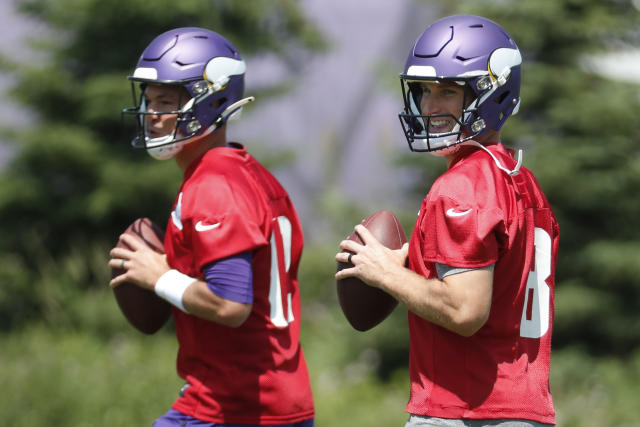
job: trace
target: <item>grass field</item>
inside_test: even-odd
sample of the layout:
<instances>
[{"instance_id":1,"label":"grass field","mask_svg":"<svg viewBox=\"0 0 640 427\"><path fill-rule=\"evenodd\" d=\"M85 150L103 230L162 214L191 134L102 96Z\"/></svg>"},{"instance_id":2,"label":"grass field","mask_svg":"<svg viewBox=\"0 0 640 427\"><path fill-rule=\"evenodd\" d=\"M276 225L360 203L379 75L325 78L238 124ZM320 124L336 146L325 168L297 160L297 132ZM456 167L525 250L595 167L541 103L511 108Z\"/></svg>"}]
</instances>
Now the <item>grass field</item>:
<instances>
[{"instance_id":1,"label":"grass field","mask_svg":"<svg viewBox=\"0 0 640 427\"><path fill-rule=\"evenodd\" d=\"M123 324L124 332L105 339L89 332L60 332L40 326L34 326L20 333L0 336L0 383L3 389L3 397L0 401L0 417L4 425L16 427L50 426L55 427L149 426L154 418L166 411L176 395L181 383L174 370L176 342L170 330L151 337L137 333ZM359 358L348 363L343 360L347 353L342 343L334 339L335 327L326 325L323 329L307 335L305 346L313 383L317 410L317 426L324 427L402 426L406 418L404 411L408 390L407 371L402 369L395 372L388 381L382 382L371 372L375 362L375 349L364 351ZM577 351L554 352L552 367L552 386L558 414L558 425L568 427L638 426L640 412L637 405L640 392L640 353L628 361L592 359Z\"/></svg>"}]
</instances>

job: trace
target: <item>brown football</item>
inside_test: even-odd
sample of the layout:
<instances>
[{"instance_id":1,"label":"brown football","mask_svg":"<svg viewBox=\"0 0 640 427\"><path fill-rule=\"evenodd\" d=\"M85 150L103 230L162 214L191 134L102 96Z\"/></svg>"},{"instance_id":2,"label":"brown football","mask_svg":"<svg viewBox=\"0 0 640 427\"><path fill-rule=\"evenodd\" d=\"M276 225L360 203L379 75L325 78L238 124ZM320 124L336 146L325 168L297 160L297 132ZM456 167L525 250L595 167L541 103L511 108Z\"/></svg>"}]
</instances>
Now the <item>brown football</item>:
<instances>
[{"instance_id":1,"label":"brown football","mask_svg":"<svg viewBox=\"0 0 640 427\"><path fill-rule=\"evenodd\" d=\"M340 305L345 316L352 327L359 331L366 331L376 326L389 316L398 304L396 299L382 290L370 286L359 279L352 277L337 280L337 292ZM391 249L400 249L407 240L404 230L396 217L391 211L381 210L366 218L362 223L383 245ZM348 239L364 244L355 231ZM353 267L352 263L339 263L337 267L338 271L344 268Z\"/></svg>"},{"instance_id":2,"label":"brown football","mask_svg":"<svg viewBox=\"0 0 640 427\"><path fill-rule=\"evenodd\" d=\"M171 315L171 307L169 303L157 296L154 292L142 288L132 283L126 282L113 288L115 298L120 309L131 325L145 334L152 334L159 330L167 321ZM142 239L150 248L159 253L164 253L164 231L148 218L139 218L134 221L124 232ZM112 269L112 277L122 274L124 270L118 269ZM116 246L129 248L119 240Z\"/></svg>"}]
</instances>

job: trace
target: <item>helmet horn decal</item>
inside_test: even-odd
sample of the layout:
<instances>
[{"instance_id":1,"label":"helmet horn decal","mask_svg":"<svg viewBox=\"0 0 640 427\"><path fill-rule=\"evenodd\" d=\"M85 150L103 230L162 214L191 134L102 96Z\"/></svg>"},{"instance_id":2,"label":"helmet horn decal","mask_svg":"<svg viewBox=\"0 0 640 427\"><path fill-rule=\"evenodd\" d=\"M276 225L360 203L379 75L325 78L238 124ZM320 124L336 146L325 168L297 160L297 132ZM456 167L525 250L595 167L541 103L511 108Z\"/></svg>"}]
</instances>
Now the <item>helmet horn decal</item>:
<instances>
[{"instance_id":1,"label":"helmet horn decal","mask_svg":"<svg viewBox=\"0 0 640 427\"><path fill-rule=\"evenodd\" d=\"M513 67L520 66L522 62L522 58L519 49L500 48L497 49L490 55L488 63L488 71L495 80L499 86L504 85L510 74Z\"/></svg>"},{"instance_id":2,"label":"helmet horn decal","mask_svg":"<svg viewBox=\"0 0 640 427\"><path fill-rule=\"evenodd\" d=\"M244 75L246 69L246 65L244 61L226 57L217 57L210 60L205 67L203 74L203 78L207 81L214 92L221 90L226 86L232 76Z\"/></svg>"}]
</instances>

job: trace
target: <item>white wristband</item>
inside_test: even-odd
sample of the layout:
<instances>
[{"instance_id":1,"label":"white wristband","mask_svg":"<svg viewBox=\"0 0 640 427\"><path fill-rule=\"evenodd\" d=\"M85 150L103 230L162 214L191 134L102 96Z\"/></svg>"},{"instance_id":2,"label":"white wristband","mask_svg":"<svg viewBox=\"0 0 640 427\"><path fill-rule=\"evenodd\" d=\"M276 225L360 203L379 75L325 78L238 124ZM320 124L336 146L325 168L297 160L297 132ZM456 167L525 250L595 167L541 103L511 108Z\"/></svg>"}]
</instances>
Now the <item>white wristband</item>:
<instances>
[{"instance_id":1,"label":"white wristband","mask_svg":"<svg viewBox=\"0 0 640 427\"><path fill-rule=\"evenodd\" d=\"M198 280L182 273L175 269L171 269L162 275L155 284L155 293L162 298L186 313L188 313L183 304L182 299L187 287Z\"/></svg>"}]
</instances>

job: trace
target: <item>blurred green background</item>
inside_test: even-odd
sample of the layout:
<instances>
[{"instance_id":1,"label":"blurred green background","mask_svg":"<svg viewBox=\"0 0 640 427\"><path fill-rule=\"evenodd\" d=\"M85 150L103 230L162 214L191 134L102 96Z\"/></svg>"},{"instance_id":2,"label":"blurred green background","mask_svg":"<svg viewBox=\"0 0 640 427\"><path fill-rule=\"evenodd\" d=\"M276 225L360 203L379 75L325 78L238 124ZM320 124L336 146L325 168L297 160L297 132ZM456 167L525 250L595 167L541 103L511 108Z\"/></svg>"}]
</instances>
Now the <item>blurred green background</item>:
<instances>
[{"instance_id":1,"label":"blurred green background","mask_svg":"<svg viewBox=\"0 0 640 427\"><path fill-rule=\"evenodd\" d=\"M315 21L323 2L286 0L155 0L17 0L19 13L47 28L28 40L37 60L22 61L5 54L0 57L0 71L13 82L6 95L34 117L27 126L3 125L0 131L12 153L0 173L0 424L15 426L145 426L168 409L182 383L175 373L176 344L171 324L153 336L144 336L131 328L120 313L108 285L107 253L119 234L133 219L145 215L164 225L181 178L173 162L157 162L128 147L132 126L121 121L120 110L132 103L127 77L142 49L160 32L179 26L205 26L226 35L247 58L275 58L287 78L255 85L252 90L276 116L277 101L304 87L308 64L340 48ZM339 75L348 82L366 79L369 91L392 101L391 112L401 109L398 77L412 42L431 21L452 13L480 14L497 21L513 35L524 55L522 109L503 129L505 144L525 150L525 165L536 173L554 208L561 227L551 379L559 426L640 426L640 226L640 91L637 75L626 74L620 54L639 52L640 4L637 0L485 0L449 2L406 0L411 15L430 18L406 28L393 55L380 57L367 76L350 73L349 63ZM377 209L393 209L410 234L420 201L444 165L429 156L408 153L395 117L391 117L398 133L380 133L368 150L384 148L385 168L392 171L390 198L362 200L347 191L338 176L350 167L374 184L377 171L350 145L359 121L322 136L321 180L296 196L307 238L300 274L303 314L302 340L312 377L319 427L404 426L408 394L406 309L399 307L386 322L365 334L350 329L337 304L334 278L336 245L363 218ZM263 142L322 118L311 111L244 135L265 135L263 140L245 141L252 152L295 187L294 171L310 157L304 138L295 148ZM347 3L361 12L357 23L362 33L376 33L378 22L369 21L368 8L381 8L382 0ZM267 113L252 104L235 128L257 123L254 117ZM310 102L332 103L337 112L347 100L337 94ZM324 15L341 14L339 1ZM363 184L351 191L372 191ZM372 100L363 95L363 106Z\"/></svg>"}]
</instances>

